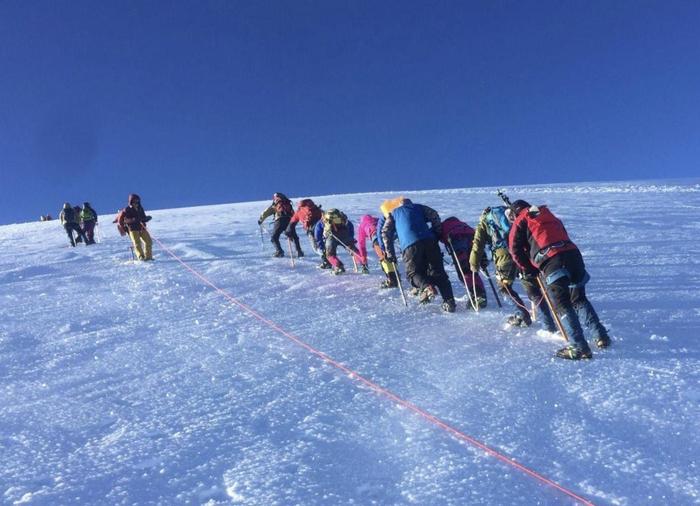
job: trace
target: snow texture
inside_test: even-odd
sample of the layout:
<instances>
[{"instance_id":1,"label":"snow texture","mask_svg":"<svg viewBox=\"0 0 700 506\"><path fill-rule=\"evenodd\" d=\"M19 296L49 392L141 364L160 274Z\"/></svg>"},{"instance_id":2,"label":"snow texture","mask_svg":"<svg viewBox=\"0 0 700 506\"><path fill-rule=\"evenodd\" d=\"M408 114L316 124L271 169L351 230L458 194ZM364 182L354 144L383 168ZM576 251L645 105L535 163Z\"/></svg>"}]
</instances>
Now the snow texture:
<instances>
[{"instance_id":1,"label":"snow texture","mask_svg":"<svg viewBox=\"0 0 700 506\"><path fill-rule=\"evenodd\" d=\"M58 221L0 226L4 254L0 259L0 504L301 504L576 504L574 499L464 442L330 365L223 297L155 244L155 263L132 263L128 246L105 215L101 224L101 244L71 248ZM371 274L334 276L315 267L318 261L302 236L306 256L292 269L288 259L272 259L268 236L262 245L256 221L266 202L151 211L150 232L188 264L229 294L328 356L479 441L596 504L631 505L700 504L700 341L700 264L696 240L700 232L700 185L693 181L643 183L586 184L507 188L510 197L549 204L582 250L592 279L587 292L613 337L613 346L582 363L552 358L562 339L537 329L506 329L503 323L511 308L498 309L490 292L489 307L478 314L466 310L465 291L447 265L459 301L457 314L443 314L437 304L403 307L397 291L380 290L381 273L371 256ZM404 193L416 201L474 224L484 206L500 204L492 187ZM325 208L338 207L355 221L398 193L318 196Z\"/></svg>"}]
</instances>

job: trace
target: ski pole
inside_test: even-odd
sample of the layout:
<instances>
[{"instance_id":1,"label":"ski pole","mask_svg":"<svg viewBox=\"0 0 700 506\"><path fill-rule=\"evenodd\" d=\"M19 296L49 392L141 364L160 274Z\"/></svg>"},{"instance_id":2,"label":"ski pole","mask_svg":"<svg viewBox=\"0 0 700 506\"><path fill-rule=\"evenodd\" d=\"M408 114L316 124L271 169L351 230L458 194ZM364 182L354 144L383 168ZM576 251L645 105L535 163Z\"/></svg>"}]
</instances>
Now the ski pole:
<instances>
[{"instance_id":1,"label":"ski pole","mask_svg":"<svg viewBox=\"0 0 700 506\"><path fill-rule=\"evenodd\" d=\"M464 284L468 299L471 305L475 312L478 312L478 308L475 302L472 298L462 267L457 257L450 237L448 237L448 241L450 248L450 252L453 258L454 262L455 269L461 276Z\"/></svg>"},{"instance_id":2,"label":"ski pole","mask_svg":"<svg viewBox=\"0 0 700 506\"><path fill-rule=\"evenodd\" d=\"M356 253L351 249L333 233L331 233L331 236L341 245L348 251L350 252L351 256L354 266L354 272L358 273L358 271L357 263L355 257Z\"/></svg>"},{"instance_id":3,"label":"ski pole","mask_svg":"<svg viewBox=\"0 0 700 506\"><path fill-rule=\"evenodd\" d=\"M558 314L555 310L553 303L550 298L545 286L541 279L539 273L536 277L539 286L555 321L559 330L567 343L569 341L569 337L564 329Z\"/></svg>"},{"instance_id":4,"label":"ski pole","mask_svg":"<svg viewBox=\"0 0 700 506\"><path fill-rule=\"evenodd\" d=\"M403 289L400 274L400 272L398 268L398 264L396 260L392 260L392 264L393 264L396 277L398 285L400 291L404 306L408 307L407 306L407 302Z\"/></svg>"},{"instance_id":5,"label":"ski pole","mask_svg":"<svg viewBox=\"0 0 700 506\"><path fill-rule=\"evenodd\" d=\"M485 266L482 270L484 273L491 287L493 293L500 309L503 307L494 285L491 277L486 267Z\"/></svg>"},{"instance_id":6,"label":"ski pole","mask_svg":"<svg viewBox=\"0 0 700 506\"><path fill-rule=\"evenodd\" d=\"M288 248L290 257L291 267L294 268L295 266L294 257L292 249L291 239L288 237L287 236Z\"/></svg>"}]
</instances>

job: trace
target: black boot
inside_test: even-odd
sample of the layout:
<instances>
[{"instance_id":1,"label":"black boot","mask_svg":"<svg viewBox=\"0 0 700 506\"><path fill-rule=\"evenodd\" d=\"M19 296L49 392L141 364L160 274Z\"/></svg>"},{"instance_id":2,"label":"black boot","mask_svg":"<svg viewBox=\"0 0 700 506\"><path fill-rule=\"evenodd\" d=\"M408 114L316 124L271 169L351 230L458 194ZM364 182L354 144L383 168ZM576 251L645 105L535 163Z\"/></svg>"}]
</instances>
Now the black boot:
<instances>
[{"instance_id":1,"label":"black boot","mask_svg":"<svg viewBox=\"0 0 700 506\"><path fill-rule=\"evenodd\" d=\"M452 298L451 298L446 300L442 303L442 307L443 311L450 313L454 313L456 309L456 304L454 299Z\"/></svg>"}]
</instances>

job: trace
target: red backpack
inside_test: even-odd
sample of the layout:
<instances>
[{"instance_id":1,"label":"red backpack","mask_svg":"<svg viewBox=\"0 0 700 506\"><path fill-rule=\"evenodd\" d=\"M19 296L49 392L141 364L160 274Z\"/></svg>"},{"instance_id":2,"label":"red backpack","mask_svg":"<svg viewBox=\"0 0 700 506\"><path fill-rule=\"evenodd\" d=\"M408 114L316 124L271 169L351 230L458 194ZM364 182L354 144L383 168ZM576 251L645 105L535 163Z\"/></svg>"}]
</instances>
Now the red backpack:
<instances>
[{"instance_id":1,"label":"red backpack","mask_svg":"<svg viewBox=\"0 0 700 506\"><path fill-rule=\"evenodd\" d=\"M298 213L299 211L299 220L306 231L317 222L322 216L322 210L310 199L303 199L299 204Z\"/></svg>"},{"instance_id":2,"label":"red backpack","mask_svg":"<svg viewBox=\"0 0 700 506\"><path fill-rule=\"evenodd\" d=\"M547 206L540 206L536 212L528 211L525 218L532 237L540 250L561 242L570 242L570 239L562 222L550 212Z\"/></svg>"}]
</instances>

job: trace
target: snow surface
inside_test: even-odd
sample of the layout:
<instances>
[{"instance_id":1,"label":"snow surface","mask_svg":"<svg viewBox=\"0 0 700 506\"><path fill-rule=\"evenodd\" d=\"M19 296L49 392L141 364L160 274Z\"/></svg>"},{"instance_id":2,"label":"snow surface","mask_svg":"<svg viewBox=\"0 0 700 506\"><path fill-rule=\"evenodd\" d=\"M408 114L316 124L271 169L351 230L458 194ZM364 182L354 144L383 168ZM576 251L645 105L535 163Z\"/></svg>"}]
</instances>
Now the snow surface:
<instances>
[{"instance_id":1,"label":"snow surface","mask_svg":"<svg viewBox=\"0 0 700 506\"><path fill-rule=\"evenodd\" d=\"M570 497L462 441L326 363L227 300L156 245L154 263L131 263L127 240L119 236L106 215L102 219L102 244L71 249L58 222L0 226L4 254L0 259L0 502L6 504L494 504L575 504ZM696 245L700 229L700 185L696 181L589 184L509 188L510 197L549 204L581 248L592 278L588 293L615 340L611 349L595 353L594 360L574 363L552 358L562 341L537 329L507 330L502 323L510 308L497 309L491 296L488 310L469 312L451 266L447 267L460 302L457 314L442 314L438 305L402 307L397 291L380 291L381 274L373 258L371 275L349 274L337 277L315 268L317 261L304 241L306 256L292 269L287 259L272 259L267 237L264 252L255 222L265 202L155 211L149 230L184 261L234 297L339 362L481 442L597 504L700 504L700 342L700 262ZM417 201L474 223L483 207L500 203L491 188L404 193ZM344 210L354 221L397 193L320 196L317 202Z\"/></svg>"}]
</instances>

